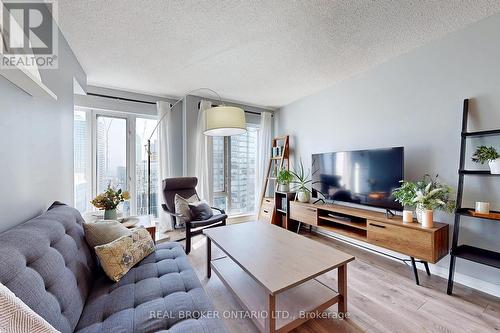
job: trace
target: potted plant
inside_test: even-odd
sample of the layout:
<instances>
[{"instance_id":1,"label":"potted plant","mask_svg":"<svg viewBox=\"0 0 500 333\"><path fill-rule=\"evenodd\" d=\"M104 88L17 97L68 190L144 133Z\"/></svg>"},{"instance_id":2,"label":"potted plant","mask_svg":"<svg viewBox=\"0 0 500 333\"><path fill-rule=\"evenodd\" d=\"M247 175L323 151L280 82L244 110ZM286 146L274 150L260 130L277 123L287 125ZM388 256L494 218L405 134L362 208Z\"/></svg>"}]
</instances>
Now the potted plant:
<instances>
[{"instance_id":1,"label":"potted plant","mask_svg":"<svg viewBox=\"0 0 500 333\"><path fill-rule=\"evenodd\" d=\"M294 180L294 176L289 170L285 169L281 169L278 173L277 176L277 181L279 185L277 190L284 192L288 192L289 190L289 184Z\"/></svg>"},{"instance_id":2,"label":"potted plant","mask_svg":"<svg viewBox=\"0 0 500 333\"><path fill-rule=\"evenodd\" d=\"M424 228L431 228L433 225L433 210L441 210L447 212L453 212L455 208L455 202L452 198L452 188L449 186L438 182L438 176L434 177L434 178L429 175L425 175L420 181L413 183L414 182L402 181L401 187L395 190L393 193L397 201L405 205L416 207L417 220L421 223Z\"/></svg>"},{"instance_id":3,"label":"potted plant","mask_svg":"<svg viewBox=\"0 0 500 333\"><path fill-rule=\"evenodd\" d=\"M416 188L416 184L412 182L401 180L401 187L400 187L392 192L394 199L398 202L404 207L403 214L403 222L410 223L408 222L413 222L413 210L415 205L412 200L415 198Z\"/></svg>"},{"instance_id":4,"label":"potted plant","mask_svg":"<svg viewBox=\"0 0 500 333\"><path fill-rule=\"evenodd\" d=\"M472 161L478 163L483 164L488 163L489 165L491 174L500 174L500 155L493 146L488 147L483 145L478 147L472 157Z\"/></svg>"},{"instance_id":5,"label":"potted plant","mask_svg":"<svg viewBox=\"0 0 500 333\"><path fill-rule=\"evenodd\" d=\"M309 202L310 198L310 194L311 192L307 186L307 185L313 181L310 178L310 170L306 175L303 165L302 160L300 160L300 166L296 171L295 167L291 172L295 179L291 182L295 185L293 189L297 192L296 197L300 202Z\"/></svg>"},{"instance_id":6,"label":"potted plant","mask_svg":"<svg viewBox=\"0 0 500 333\"><path fill-rule=\"evenodd\" d=\"M109 185L106 191L96 196L91 202L94 206L100 210L104 210L104 220L117 220L117 213L116 209L118 205L126 200L130 199L129 193L120 189L116 190Z\"/></svg>"}]
</instances>

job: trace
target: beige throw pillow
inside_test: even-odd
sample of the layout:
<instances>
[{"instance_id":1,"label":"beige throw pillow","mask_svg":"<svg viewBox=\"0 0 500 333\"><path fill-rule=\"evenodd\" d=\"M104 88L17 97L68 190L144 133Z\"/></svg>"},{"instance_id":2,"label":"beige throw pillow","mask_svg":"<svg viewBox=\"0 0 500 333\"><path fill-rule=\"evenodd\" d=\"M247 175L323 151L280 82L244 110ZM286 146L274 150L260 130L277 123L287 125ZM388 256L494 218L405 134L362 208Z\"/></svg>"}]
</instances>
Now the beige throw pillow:
<instances>
[{"instance_id":1,"label":"beige throw pillow","mask_svg":"<svg viewBox=\"0 0 500 333\"><path fill-rule=\"evenodd\" d=\"M198 196L194 194L190 197L186 199L177 194L176 194L174 198L175 209L175 213L180 215L180 217L176 218L175 227L180 228L184 227L186 222L192 221L192 217L190 209L189 204L196 202L200 200Z\"/></svg>"},{"instance_id":2,"label":"beige throw pillow","mask_svg":"<svg viewBox=\"0 0 500 333\"><path fill-rule=\"evenodd\" d=\"M87 242L92 248L109 243L123 236L131 235L132 231L124 226L120 222L111 220L103 221L89 223L84 223L84 227L85 237Z\"/></svg>"},{"instance_id":3,"label":"beige throw pillow","mask_svg":"<svg viewBox=\"0 0 500 333\"><path fill-rule=\"evenodd\" d=\"M148 231L144 228L133 229L131 235L121 237L107 244L95 247L96 254L104 271L109 278L117 282L136 264L150 254L155 251L155 244Z\"/></svg>"},{"instance_id":4,"label":"beige throw pillow","mask_svg":"<svg viewBox=\"0 0 500 333\"><path fill-rule=\"evenodd\" d=\"M39 315L30 308L10 290L7 287L0 283L0 332L11 333L38 332L36 333L60 333Z\"/></svg>"}]
</instances>

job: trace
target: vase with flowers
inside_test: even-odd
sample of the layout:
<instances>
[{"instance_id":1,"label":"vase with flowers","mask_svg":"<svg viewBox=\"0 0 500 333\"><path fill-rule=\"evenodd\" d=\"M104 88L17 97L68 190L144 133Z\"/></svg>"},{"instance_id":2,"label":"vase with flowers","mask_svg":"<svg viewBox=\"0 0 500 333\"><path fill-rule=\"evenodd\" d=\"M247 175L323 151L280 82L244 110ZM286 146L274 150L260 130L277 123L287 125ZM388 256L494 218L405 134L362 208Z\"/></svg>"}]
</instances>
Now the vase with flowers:
<instances>
[{"instance_id":1,"label":"vase with flowers","mask_svg":"<svg viewBox=\"0 0 500 333\"><path fill-rule=\"evenodd\" d=\"M116 189L110 186L106 190L106 191L96 196L91 202L94 206L100 210L104 210L104 220L117 220L117 206L121 203L125 201L130 199L129 191L122 191L122 189Z\"/></svg>"}]
</instances>

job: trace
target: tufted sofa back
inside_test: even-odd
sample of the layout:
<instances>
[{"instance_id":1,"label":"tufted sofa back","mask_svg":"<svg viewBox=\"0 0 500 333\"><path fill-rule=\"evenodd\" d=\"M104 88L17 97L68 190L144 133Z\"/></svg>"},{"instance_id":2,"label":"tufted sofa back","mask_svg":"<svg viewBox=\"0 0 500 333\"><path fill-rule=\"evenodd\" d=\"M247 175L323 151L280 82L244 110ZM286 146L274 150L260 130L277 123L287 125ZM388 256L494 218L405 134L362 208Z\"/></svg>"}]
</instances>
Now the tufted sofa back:
<instances>
[{"instance_id":1,"label":"tufted sofa back","mask_svg":"<svg viewBox=\"0 0 500 333\"><path fill-rule=\"evenodd\" d=\"M68 206L58 203L54 203L49 210L40 216L19 225L0 234L0 282L5 285L25 303L58 330L64 333L74 331L80 317L95 276L95 259L85 240L82 224L83 220L78 211Z\"/></svg>"}]
</instances>

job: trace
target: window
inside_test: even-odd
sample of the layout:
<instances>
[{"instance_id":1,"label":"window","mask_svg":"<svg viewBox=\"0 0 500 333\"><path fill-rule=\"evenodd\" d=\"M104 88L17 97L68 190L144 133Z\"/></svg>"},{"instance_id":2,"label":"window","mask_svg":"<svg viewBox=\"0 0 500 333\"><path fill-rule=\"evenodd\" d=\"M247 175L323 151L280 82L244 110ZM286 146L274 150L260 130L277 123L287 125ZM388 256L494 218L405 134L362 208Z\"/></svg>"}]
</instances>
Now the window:
<instances>
[{"instance_id":1,"label":"window","mask_svg":"<svg viewBox=\"0 0 500 333\"><path fill-rule=\"evenodd\" d=\"M125 215L144 215L148 213L147 186L147 140L151 134L156 124L156 118L116 112L97 111L86 109L76 109L74 115L74 178L75 206L81 213L94 210L90 202L91 198L107 189L108 185L130 191L131 199L123 203L119 210ZM158 170L157 147L157 133L151 139L151 201L152 214L157 217Z\"/></svg>"},{"instance_id":2,"label":"window","mask_svg":"<svg viewBox=\"0 0 500 333\"><path fill-rule=\"evenodd\" d=\"M248 124L246 133L242 135L229 137L213 137L213 177L214 199L214 206L227 210L231 215L240 214L248 214L256 212L255 202L256 198L255 187L255 183L257 156L258 125Z\"/></svg>"},{"instance_id":3,"label":"window","mask_svg":"<svg viewBox=\"0 0 500 333\"><path fill-rule=\"evenodd\" d=\"M92 194L92 189L91 176L92 172L91 161L91 150L90 141L91 125L88 112L84 110L76 110L74 116L74 186L75 208L82 212L84 212L90 209L90 202Z\"/></svg>"},{"instance_id":4,"label":"window","mask_svg":"<svg viewBox=\"0 0 500 333\"><path fill-rule=\"evenodd\" d=\"M96 138L96 167L97 193L102 193L110 186L124 190L128 190L127 145L127 118L121 118L97 115ZM130 214L130 201L123 202L123 212L126 216Z\"/></svg>"},{"instance_id":5,"label":"window","mask_svg":"<svg viewBox=\"0 0 500 333\"><path fill-rule=\"evenodd\" d=\"M140 118L136 118L135 153L135 173L136 177L135 186L135 198L137 214L140 215L144 215L148 213L147 186L148 182L147 175L147 141L157 123L155 119ZM157 148L158 146L157 135L156 131L151 140L151 198L150 196L151 209L155 217L158 217L157 211L158 211L157 195L158 187L158 157Z\"/></svg>"}]
</instances>

